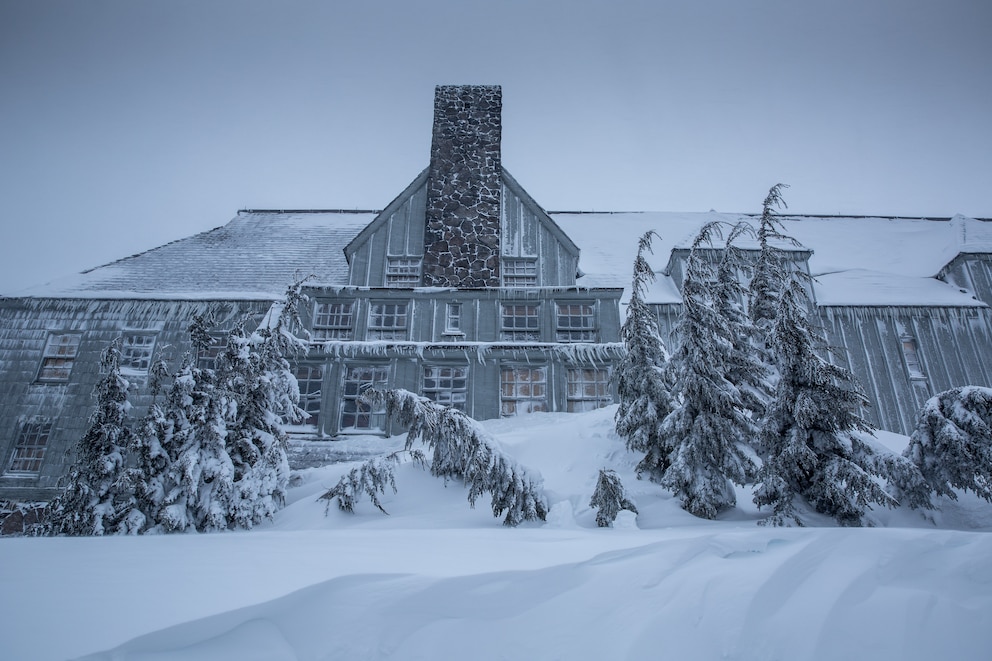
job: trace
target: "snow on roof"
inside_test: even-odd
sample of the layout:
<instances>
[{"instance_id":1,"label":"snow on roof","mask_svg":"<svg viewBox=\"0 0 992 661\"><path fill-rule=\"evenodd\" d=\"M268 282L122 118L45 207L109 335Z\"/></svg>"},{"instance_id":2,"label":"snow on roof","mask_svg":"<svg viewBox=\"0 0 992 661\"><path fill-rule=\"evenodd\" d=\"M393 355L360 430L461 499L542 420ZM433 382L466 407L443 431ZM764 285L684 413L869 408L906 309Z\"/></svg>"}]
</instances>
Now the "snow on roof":
<instances>
[{"instance_id":1,"label":"snow on roof","mask_svg":"<svg viewBox=\"0 0 992 661\"><path fill-rule=\"evenodd\" d=\"M313 274L317 283L347 283L348 267L342 248L375 217L375 213L329 212L240 212L237 216L224 226L167 244L93 269L20 292L18 296L41 297L181 299L186 300L231 299L269 299L281 295L295 278Z\"/></svg>"},{"instance_id":2,"label":"snow on roof","mask_svg":"<svg viewBox=\"0 0 992 661\"><path fill-rule=\"evenodd\" d=\"M780 219L787 233L813 252L808 262L813 276L820 276L814 285L818 303L833 305L985 305L933 276L961 252L992 252L992 224L957 215L949 221L909 218L819 217L782 215ZM713 221L757 223L755 216L720 213L644 213L560 213L551 215L581 248L580 266L585 275L579 281L584 286L621 286L629 288L633 260L639 237L651 229L658 234L648 259L660 275L646 295L650 303L679 303L679 292L664 271L672 250L687 247L703 224ZM752 240L742 247L757 247Z\"/></svg>"},{"instance_id":3,"label":"snow on roof","mask_svg":"<svg viewBox=\"0 0 992 661\"><path fill-rule=\"evenodd\" d=\"M271 299L280 295L295 277L313 274L317 285L340 286L348 284L348 266L342 249L377 215L372 212L322 211L242 211L227 225L18 293L23 297L187 299ZM956 216L950 220L781 216L786 232L813 251L809 261L813 276L820 276L815 286L818 302L830 305L983 305L957 289L934 279L939 270L961 252L992 252L992 223ZM582 213L555 212L549 215L581 249L579 287L630 288L632 262L640 236L651 229L657 233L649 260L660 275L649 291L650 303L679 302L678 290L664 273L672 250L687 246L703 224L715 220L733 224L742 220L755 224L755 216L709 212L666 213L652 212Z\"/></svg>"}]
</instances>

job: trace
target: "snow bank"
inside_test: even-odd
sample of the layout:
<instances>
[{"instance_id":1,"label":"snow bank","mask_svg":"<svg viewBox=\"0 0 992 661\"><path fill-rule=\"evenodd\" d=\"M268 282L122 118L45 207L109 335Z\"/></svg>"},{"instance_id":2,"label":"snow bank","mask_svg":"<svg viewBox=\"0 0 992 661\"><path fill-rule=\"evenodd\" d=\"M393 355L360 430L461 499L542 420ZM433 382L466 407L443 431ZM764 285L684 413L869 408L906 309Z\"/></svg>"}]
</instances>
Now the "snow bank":
<instances>
[{"instance_id":1,"label":"snow bank","mask_svg":"<svg viewBox=\"0 0 992 661\"><path fill-rule=\"evenodd\" d=\"M534 414L484 423L509 455L542 475L551 510L547 524L505 529L483 500L470 510L461 484L441 482L410 463L397 468L398 493L384 496L385 516L364 500L351 516L316 500L352 463L302 471L286 508L270 523L250 532L129 538L0 538L0 632L5 658L51 660L89 654L94 659L604 659L935 659L987 659L992 640L992 506L964 495L935 518L944 531L915 511L876 511L874 529L815 528L770 530L754 525L764 514L753 507L746 489L738 492L739 507L710 522L694 518L654 484L634 479L635 461L612 431L612 407L584 414ZM616 469L641 514L619 519L614 529L598 529L588 504L600 468ZM906 444L906 437L880 432L878 442L898 451Z\"/></svg>"}]
</instances>

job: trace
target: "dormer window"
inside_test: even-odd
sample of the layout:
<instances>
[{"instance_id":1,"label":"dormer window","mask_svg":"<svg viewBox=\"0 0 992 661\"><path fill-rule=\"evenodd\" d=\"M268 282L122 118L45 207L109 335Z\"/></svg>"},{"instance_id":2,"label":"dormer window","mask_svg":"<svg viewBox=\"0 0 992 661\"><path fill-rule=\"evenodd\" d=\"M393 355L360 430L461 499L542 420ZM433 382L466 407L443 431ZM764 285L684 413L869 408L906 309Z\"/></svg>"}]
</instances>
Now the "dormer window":
<instances>
[{"instance_id":1,"label":"dormer window","mask_svg":"<svg viewBox=\"0 0 992 661\"><path fill-rule=\"evenodd\" d=\"M388 257L386 269L386 287L416 287L420 286L422 281L421 274L422 259L419 257Z\"/></svg>"},{"instance_id":2,"label":"dormer window","mask_svg":"<svg viewBox=\"0 0 992 661\"><path fill-rule=\"evenodd\" d=\"M502 257L501 262L502 279L504 287L534 287L538 286L537 268L537 260L532 258L514 258Z\"/></svg>"},{"instance_id":3,"label":"dormer window","mask_svg":"<svg viewBox=\"0 0 992 661\"><path fill-rule=\"evenodd\" d=\"M926 377L923 371L917 350L917 345L914 338L904 334L900 339L907 368L911 380L925 380Z\"/></svg>"}]
</instances>

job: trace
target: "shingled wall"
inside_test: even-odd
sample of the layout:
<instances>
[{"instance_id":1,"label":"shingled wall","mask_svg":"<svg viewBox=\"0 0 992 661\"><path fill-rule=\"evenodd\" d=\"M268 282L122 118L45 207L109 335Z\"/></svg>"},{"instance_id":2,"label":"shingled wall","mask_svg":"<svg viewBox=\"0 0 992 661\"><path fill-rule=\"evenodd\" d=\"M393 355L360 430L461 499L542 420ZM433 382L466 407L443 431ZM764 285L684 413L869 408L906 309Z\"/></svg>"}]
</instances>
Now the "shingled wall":
<instances>
[{"instance_id":1,"label":"shingled wall","mask_svg":"<svg viewBox=\"0 0 992 661\"><path fill-rule=\"evenodd\" d=\"M467 288L498 287L500 283L499 260L501 184L500 142L501 138L501 88L497 86L438 86L435 91L434 124L428 182L427 218L423 267L424 285Z\"/></svg>"}]
</instances>

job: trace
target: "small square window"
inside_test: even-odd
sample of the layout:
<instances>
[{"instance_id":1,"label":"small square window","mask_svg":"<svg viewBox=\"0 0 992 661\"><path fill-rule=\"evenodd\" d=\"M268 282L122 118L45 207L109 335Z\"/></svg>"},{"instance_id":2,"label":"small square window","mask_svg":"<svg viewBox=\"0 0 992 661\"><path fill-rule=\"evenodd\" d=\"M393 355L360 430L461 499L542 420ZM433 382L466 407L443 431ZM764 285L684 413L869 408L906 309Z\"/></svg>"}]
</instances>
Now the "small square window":
<instances>
[{"instance_id":1,"label":"small square window","mask_svg":"<svg viewBox=\"0 0 992 661\"><path fill-rule=\"evenodd\" d=\"M418 287L421 283L421 267L422 259L418 257L387 257L386 276L386 285L389 287Z\"/></svg>"},{"instance_id":2,"label":"small square window","mask_svg":"<svg viewBox=\"0 0 992 661\"><path fill-rule=\"evenodd\" d=\"M437 403L464 410L467 397L468 367L464 366L455 367L435 366L426 366L424 370L423 395Z\"/></svg>"},{"instance_id":3,"label":"small square window","mask_svg":"<svg viewBox=\"0 0 992 661\"><path fill-rule=\"evenodd\" d=\"M197 354L197 367L202 370L216 370L218 357L223 354L226 349L227 343L227 337L219 335L211 335L209 339L209 345L199 350Z\"/></svg>"},{"instance_id":4,"label":"small square window","mask_svg":"<svg viewBox=\"0 0 992 661\"><path fill-rule=\"evenodd\" d=\"M502 304L502 339L514 341L540 341L539 306L535 304Z\"/></svg>"},{"instance_id":5,"label":"small square window","mask_svg":"<svg viewBox=\"0 0 992 661\"><path fill-rule=\"evenodd\" d=\"M556 337L558 342L591 342L596 340L594 305L586 303L557 304L557 328Z\"/></svg>"},{"instance_id":6,"label":"small square window","mask_svg":"<svg viewBox=\"0 0 992 661\"><path fill-rule=\"evenodd\" d=\"M612 403L612 397L609 386L609 370L604 368L575 368L567 370L566 381L566 407L568 412L580 412L592 410L606 406Z\"/></svg>"},{"instance_id":7,"label":"small square window","mask_svg":"<svg viewBox=\"0 0 992 661\"><path fill-rule=\"evenodd\" d=\"M120 365L122 372L137 373L147 373L151 363L155 340L155 335L140 333L125 333L123 337Z\"/></svg>"},{"instance_id":8,"label":"small square window","mask_svg":"<svg viewBox=\"0 0 992 661\"><path fill-rule=\"evenodd\" d=\"M507 417L525 413L547 411L547 370L543 367L537 368L517 367L501 369L501 416Z\"/></svg>"},{"instance_id":9,"label":"small square window","mask_svg":"<svg viewBox=\"0 0 992 661\"><path fill-rule=\"evenodd\" d=\"M345 302L318 302L315 308L312 337L312 341L347 340L353 339L353 301Z\"/></svg>"},{"instance_id":10,"label":"small square window","mask_svg":"<svg viewBox=\"0 0 992 661\"><path fill-rule=\"evenodd\" d=\"M64 382L68 380L78 352L81 334L50 334L43 352L41 367L38 374L37 380L43 382Z\"/></svg>"},{"instance_id":11,"label":"small square window","mask_svg":"<svg viewBox=\"0 0 992 661\"><path fill-rule=\"evenodd\" d=\"M21 424L8 471L10 473L37 474L40 470L53 424L49 421L38 421Z\"/></svg>"},{"instance_id":12,"label":"small square window","mask_svg":"<svg viewBox=\"0 0 992 661\"><path fill-rule=\"evenodd\" d=\"M368 339L373 340L407 340L407 303L371 303L369 320Z\"/></svg>"}]
</instances>

